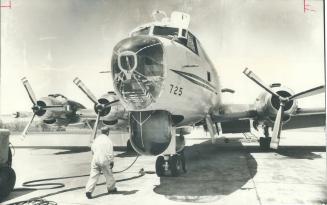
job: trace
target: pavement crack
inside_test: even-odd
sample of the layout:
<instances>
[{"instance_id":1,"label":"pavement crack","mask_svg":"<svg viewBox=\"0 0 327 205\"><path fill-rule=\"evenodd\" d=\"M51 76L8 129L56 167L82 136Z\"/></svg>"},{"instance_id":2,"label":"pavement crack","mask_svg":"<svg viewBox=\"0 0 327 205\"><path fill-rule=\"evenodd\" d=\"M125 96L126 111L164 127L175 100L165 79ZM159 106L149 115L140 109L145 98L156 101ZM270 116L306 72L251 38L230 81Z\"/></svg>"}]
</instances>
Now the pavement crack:
<instances>
[{"instance_id":1,"label":"pavement crack","mask_svg":"<svg viewBox=\"0 0 327 205\"><path fill-rule=\"evenodd\" d=\"M252 173L251 167L249 165L249 157L250 153L246 152L246 151L243 146L244 155L245 153L246 166L249 172L251 179L251 183L252 181L253 185L256 195L256 197L260 205L262 205L262 202L260 197L258 191L256 184L253 178L254 178L254 173Z\"/></svg>"}]
</instances>

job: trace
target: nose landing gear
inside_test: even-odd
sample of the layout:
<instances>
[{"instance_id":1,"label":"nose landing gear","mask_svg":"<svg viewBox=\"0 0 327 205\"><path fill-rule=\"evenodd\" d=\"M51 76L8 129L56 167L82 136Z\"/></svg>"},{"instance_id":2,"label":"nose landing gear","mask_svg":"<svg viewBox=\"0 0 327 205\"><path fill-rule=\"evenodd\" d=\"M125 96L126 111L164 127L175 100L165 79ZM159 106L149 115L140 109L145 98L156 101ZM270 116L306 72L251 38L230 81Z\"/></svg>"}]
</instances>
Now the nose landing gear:
<instances>
[{"instance_id":1,"label":"nose landing gear","mask_svg":"<svg viewBox=\"0 0 327 205\"><path fill-rule=\"evenodd\" d=\"M265 137L260 137L259 141L260 147L261 150L264 151L269 151L270 149L271 137L269 135L269 128L270 127L266 126L264 128L264 133Z\"/></svg>"},{"instance_id":2,"label":"nose landing gear","mask_svg":"<svg viewBox=\"0 0 327 205\"><path fill-rule=\"evenodd\" d=\"M185 162L185 158L183 152L178 153L173 155L159 156L158 155L156 162L156 173L158 177L168 176L172 176L175 177L180 176L183 172L186 173Z\"/></svg>"}]
</instances>

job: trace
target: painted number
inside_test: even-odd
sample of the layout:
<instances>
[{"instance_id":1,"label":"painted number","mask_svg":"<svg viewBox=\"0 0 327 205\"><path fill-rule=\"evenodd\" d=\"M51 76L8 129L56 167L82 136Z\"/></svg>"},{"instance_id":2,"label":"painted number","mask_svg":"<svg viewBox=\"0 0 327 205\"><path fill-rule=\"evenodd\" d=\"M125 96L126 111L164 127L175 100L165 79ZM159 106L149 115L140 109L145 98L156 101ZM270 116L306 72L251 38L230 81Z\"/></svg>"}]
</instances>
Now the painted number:
<instances>
[{"instance_id":1,"label":"painted number","mask_svg":"<svg viewBox=\"0 0 327 205\"><path fill-rule=\"evenodd\" d=\"M183 91L183 88L178 86L176 86L172 84L170 84L170 93L174 94L175 95L181 96Z\"/></svg>"}]
</instances>

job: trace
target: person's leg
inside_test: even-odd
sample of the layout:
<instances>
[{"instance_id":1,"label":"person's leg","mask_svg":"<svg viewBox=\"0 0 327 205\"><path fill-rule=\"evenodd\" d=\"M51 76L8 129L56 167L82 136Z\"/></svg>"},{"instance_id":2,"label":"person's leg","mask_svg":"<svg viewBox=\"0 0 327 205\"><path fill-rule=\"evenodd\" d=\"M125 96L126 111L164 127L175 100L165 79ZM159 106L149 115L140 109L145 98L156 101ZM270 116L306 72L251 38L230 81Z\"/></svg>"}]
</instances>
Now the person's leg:
<instances>
[{"instance_id":1,"label":"person's leg","mask_svg":"<svg viewBox=\"0 0 327 205\"><path fill-rule=\"evenodd\" d=\"M86 185L86 192L90 192L91 193L93 192L95 188L100 175L100 167L96 165L96 164L93 159L92 161L91 165L91 169L90 174L88 181Z\"/></svg>"},{"instance_id":2,"label":"person's leg","mask_svg":"<svg viewBox=\"0 0 327 205\"><path fill-rule=\"evenodd\" d=\"M106 181L106 185L109 192L112 191L114 191L116 189L115 186L116 182L113 176L112 170L109 162L107 163L106 163L102 166L102 170L104 177L105 175Z\"/></svg>"}]
</instances>

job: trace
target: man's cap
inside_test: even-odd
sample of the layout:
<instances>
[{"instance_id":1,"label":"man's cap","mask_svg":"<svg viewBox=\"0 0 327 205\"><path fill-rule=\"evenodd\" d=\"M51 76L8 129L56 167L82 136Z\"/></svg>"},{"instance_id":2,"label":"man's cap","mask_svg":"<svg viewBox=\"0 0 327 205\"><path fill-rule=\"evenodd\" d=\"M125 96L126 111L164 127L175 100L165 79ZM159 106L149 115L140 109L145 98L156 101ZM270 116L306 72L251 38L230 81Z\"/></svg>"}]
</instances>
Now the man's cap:
<instances>
[{"instance_id":1,"label":"man's cap","mask_svg":"<svg viewBox=\"0 0 327 205\"><path fill-rule=\"evenodd\" d=\"M106 132L110 130L110 127L109 126L105 126L101 128L102 133L103 132Z\"/></svg>"}]
</instances>

